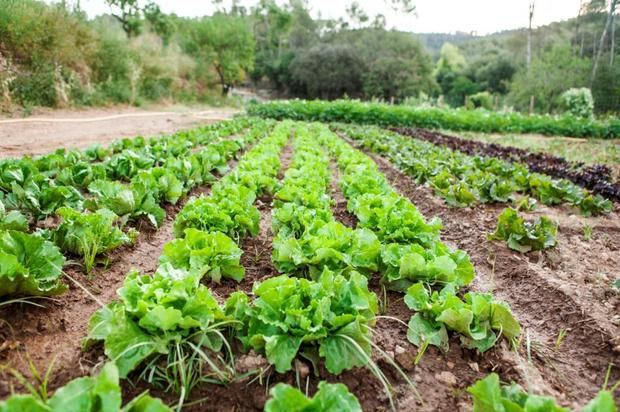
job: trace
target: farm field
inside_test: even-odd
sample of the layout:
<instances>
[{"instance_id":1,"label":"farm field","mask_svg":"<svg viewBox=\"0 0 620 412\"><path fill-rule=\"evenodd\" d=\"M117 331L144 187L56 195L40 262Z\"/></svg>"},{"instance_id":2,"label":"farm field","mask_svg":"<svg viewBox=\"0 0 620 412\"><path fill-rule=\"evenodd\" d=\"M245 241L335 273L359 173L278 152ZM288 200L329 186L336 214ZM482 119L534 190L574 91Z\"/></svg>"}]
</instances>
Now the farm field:
<instances>
[{"instance_id":1,"label":"farm field","mask_svg":"<svg viewBox=\"0 0 620 412\"><path fill-rule=\"evenodd\" d=\"M542 410L614 411L620 403L616 384L620 379L620 297L618 273L620 234L617 182L604 168L541 167L530 164L527 152L516 158L497 152L478 152L382 125L306 122L268 113L268 105L258 118L243 116L150 139L125 139L80 150L61 150L35 158L15 156L0 161L0 370L0 411L61 410L74 391L80 403L108 401L119 411L121 391L126 410L288 411L305 404L309 410L419 411L500 410L497 405L543 403ZM616 125L592 124L592 134L605 135Z\"/></svg>"}]
</instances>

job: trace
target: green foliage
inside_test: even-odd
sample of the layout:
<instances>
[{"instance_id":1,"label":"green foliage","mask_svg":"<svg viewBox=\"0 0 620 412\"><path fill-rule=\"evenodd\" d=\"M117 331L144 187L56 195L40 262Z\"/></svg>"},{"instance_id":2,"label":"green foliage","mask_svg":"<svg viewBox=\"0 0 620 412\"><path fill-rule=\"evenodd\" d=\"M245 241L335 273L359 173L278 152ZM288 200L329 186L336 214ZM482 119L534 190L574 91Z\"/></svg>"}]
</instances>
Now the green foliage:
<instances>
[{"instance_id":1,"label":"green foliage","mask_svg":"<svg viewBox=\"0 0 620 412\"><path fill-rule=\"evenodd\" d=\"M245 73L252 70L254 63L254 54L255 42L252 32L243 18L218 13L210 17L192 21L190 25L190 31L184 47L187 52L197 58L200 62L213 65L218 77L223 93L227 94L230 88L243 80Z\"/></svg>"},{"instance_id":2,"label":"green foliage","mask_svg":"<svg viewBox=\"0 0 620 412\"><path fill-rule=\"evenodd\" d=\"M516 192L532 195L546 205L568 203L578 207L586 217L610 212L613 207L612 202L598 195L594 196L587 191L567 180L557 180L545 175L530 172L522 165L508 162L492 157L472 156L424 141L390 132L374 127L345 126L339 125L339 129L368 149L386 155L403 171L420 183L426 183L435 190L435 194L443 198L450 206L461 207L470 206L477 203L499 202L503 203L510 202ZM366 217L359 217L362 222ZM429 232L423 229L422 233Z\"/></svg>"},{"instance_id":3,"label":"green foliage","mask_svg":"<svg viewBox=\"0 0 620 412\"><path fill-rule=\"evenodd\" d=\"M60 294L66 290L66 286L61 281L62 270L65 260L63 256L55 245L38 236L20 232L9 230L0 232L0 297L11 296L48 296Z\"/></svg>"},{"instance_id":4,"label":"green foliage","mask_svg":"<svg viewBox=\"0 0 620 412\"><path fill-rule=\"evenodd\" d=\"M0 202L0 231L11 230L25 232L29 231L29 225L27 220L25 216L18 211L14 210L10 211L7 211L1 199Z\"/></svg>"},{"instance_id":5,"label":"green foliage","mask_svg":"<svg viewBox=\"0 0 620 412\"><path fill-rule=\"evenodd\" d=\"M146 392L138 396L122 407L122 396L119 381L119 371L113 363L106 363L99 374L93 377L84 377L75 379L58 389L50 399L42 399L34 394L26 395L13 395L0 403L0 412L97 412L172 412L161 400L149 396Z\"/></svg>"},{"instance_id":6,"label":"green foliage","mask_svg":"<svg viewBox=\"0 0 620 412\"><path fill-rule=\"evenodd\" d=\"M125 377L148 360L177 350L176 345L186 343L217 352L221 350L223 343L222 332L226 318L208 288L200 284L200 277L181 270L174 269L170 264L163 264L153 276L142 275L136 271L129 272L122 288L118 290L120 301L114 302L99 310L90 318L87 345L99 341L104 341L105 353L117 365L121 377Z\"/></svg>"},{"instance_id":7,"label":"green foliage","mask_svg":"<svg viewBox=\"0 0 620 412\"><path fill-rule=\"evenodd\" d=\"M527 393L518 384L504 385L500 385L499 375L493 373L478 381L467 390L473 396L473 412L501 412L505 411L524 412L546 411L547 412L568 412L570 409L559 406L553 398ZM617 409L612 391L604 389L582 409L582 412L616 412Z\"/></svg>"},{"instance_id":8,"label":"green foliage","mask_svg":"<svg viewBox=\"0 0 620 412\"><path fill-rule=\"evenodd\" d=\"M290 88L297 95L313 98L334 99L345 95L357 97L401 100L409 96L417 95L421 92L431 92L435 87L431 74L431 65L428 56L417 41L407 34L374 29L352 30L332 34L316 45L295 52L295 56L290 65Z\"/></svg>"},{"instance_id":9,"label":"green foliage","mask_svg":"<svg viewBox=\"0 0 620 412\"><path fill-rule=\"evenodd\" d=\"M575 88L586 87L591 69L590 60L576 56L568 46L556 46L551 49L542 53L539 58L533 60L530 69L521 71L517 73L510 87L510 92L508 99L515 107L523 111L529 110L531 95L535 100L535 107L539 112L548 113L556 111L562 107L562 95L568 88Z\"/></svg>"},{"instance_id":10,"label":"green foliage","mask_svg":"<svg viewBox=\"0 0 620 412\"><path fill-rule=\"evenodd\" d=\"M380 126L400 126L429 128L433 129L440 128L454 130L478 131L488 133L535 133L549 135L584 137L612 138L620 136L620 120L614 119L603 121L576 118L569 115L559 117L534 115L528 116L516 113L508 113L445 109L437 108L414 108L407 106L397 106L378 103L364 103L352 100L340 100L332 102L295 100L286 102L280 101L252 105L247 109L250 114L268 118L331 122L341 122L363 124L374 124Z\"/></svg>"},{"instance_id":11,"label":"green foliage","mask_svg":"<svg viewBox=\"0 0 620 412\"><path fill-rule=\"evenodd\" d=\"M185 230L185 237L181 239L176 239L165 244L160 259L160 264L170 263L175 269L182 269L200 278L207 277L218 284L222 278L231 278L238 282L243 279L245 271L239 262L242 252L235 242L223 233L218 232L210 233L190 228Z\"/></svg>"},{"instance_id":12,"label":"green foliage","mask_svg":"<svg viewBox=\"0 0 620 412\"><path fill-rule=\"evenodd\" d=\"M312 361L316 368L320 358L325 358L325 366L330 373L338 374L353 367L367 365L370 359L371 345L371 328L374 324L377 311L377 297L367 289L367 278L353 271L346 277L334 274L326 269L317 281L279 276L254 284L253 293L256 297L252 303L244 292L234 292L226 303L226 313L241 323L237 328L236 336L244 346L266 354L268 361L275 366L276 371L283 373L291 369L294 358L299 354Z\"/></svg>"},{"instance_id":13,"label":"green foliage","mask_svg":"<svg viewBox=\"0 0 620 412\"><path fill-rule=\"evenodd\" d=\"M62 223L53 231L52 238L54 242L62 251L83 257L86 273L90 273L95 264L95 260L97 256L115 249L123 245L132 244L137 236L137 231L126 234L115 225L119 217L108 209L100 209L93 213L82 213L72 209L63 207L57 210L56 214L62 218Z\"/></svg>"},{"instance_id":14,"label":"green foliage","mask_svg":"<svg viewBox=\"0 0 620 412\"><path fill-rule=\"evenodd\" d=\"M203 196L190 200L176 217L173 230L176 237L182 237L186 228L193 228L209 232L219 231L236 240L248 234L256 235L259 229L260 213L254 205L257 196L266 191L272 191L275 187L277 174L280 167L279 152L288 139L290 131L290 125L285 122L276 127L270 135L259 143L240 160L235 171L227 175L214 185L210 197Z\"/></svg>"},{"instance_id":15,"label":"green foliage","mask_svg":"<svg viewBox=\"0 0 620 412\"><path fill-rule=\"evenodd\" d=\"M466 108L471 109L475 109L480 108L490 110L493 108L493 97L490 93L485 91L486 92L481 92L468 96L466 100Z\"/></svg>"},{"instance_id":16,"label":"green foliage","mask_svg":"<svg viewBox=\"0 0 620 412\"><path fill-rule=\"evenodd\" d=\"M590 89L586 88L573 88L568 90L561 95L564 107L566 111L576 117L585 118L593 118L594 102Z\"/></svg>"},{"instance_id":17,"label":"green foliage","mask_svg":"<svg viewBox=\"0 0 620 412\"><path fill-rule=\"evenodd\" d=\"M495 301L491 294L470 292L465 294L464 299L459 298L456 294L455 288L451 285L444 287L440 292L434 291L430 294L423 283L416 283L409 288L405 297L405 302L409 308L418 312L410 320L407 336L409 341L419 347L425 348L430 344L447 351L449 346L448 330L456 332L460 335L461 344L467 348L485 352L493 346L499 338L496 332L504 336L510 341L515 341L521 331L519 323L513 316L508 306L504 303Z\"/></svg>"},{"instance_id":18,"label":"green foliage","mask_svg":"<svg viewBox=\"0 0 620 412\"><path fill-rule=\"evenodd\" d=\"M357 398L349 392L348 388L343 384L331 384L321 380L318 385L318 389L313 398L310 399L297 389L289 385L282 383L277 384L270 390L271 398L267 401L264 411L267 412L361 412L362 410Z\"/></svg>"},{"instance_id":19,"label":"green foliage","mask_svg":"<svg viewBox=\"0 0 620 412\"><path fill-rule=\"evenodd\" d=\"M150 191L144 186L139 184L128 186L116 181L97 180L89 185L88 190L94 197L88 200L86 205L89 209L94 210L105 208L110 210L120 217L124 221L139 218L145 216L152 225L157 228L161 225L165 216L165 211L160 207Z\"/></svg>"},{"instance_id":20,"label":"green foliage","mask_svg":"<svg viewBox=\"0 0 620 412\"><path fill-rule=\"evenodd\" d=\"M558 225L545 216L538 217L534 222L529 222L520 217L515 209L509 208L505 208L498 218L498 224L495 232L489 235L489 239L496 240L505 240L511 249L524 253L534 250L543 250L554 246L558 243L556 242Z\"/></svg>"},{"instance_id":21,"label":"green foliage","mask_svg":"<svg viewBox=\"0 0 620 412\"><path fill-rule=\"evenodd\" d=\"M343 271L353 270L370 275L378 270L378 261L380 250L380 243L376 235L367 229L351 229L336 221L324 222L316 220L311 225L299 238L278 236L273 240L273 263L279 271L285 273L293 273L299 271L303 273L308 273L310 277L315 278L326 268L339 273Z\"/></svg>"}]
</instances>

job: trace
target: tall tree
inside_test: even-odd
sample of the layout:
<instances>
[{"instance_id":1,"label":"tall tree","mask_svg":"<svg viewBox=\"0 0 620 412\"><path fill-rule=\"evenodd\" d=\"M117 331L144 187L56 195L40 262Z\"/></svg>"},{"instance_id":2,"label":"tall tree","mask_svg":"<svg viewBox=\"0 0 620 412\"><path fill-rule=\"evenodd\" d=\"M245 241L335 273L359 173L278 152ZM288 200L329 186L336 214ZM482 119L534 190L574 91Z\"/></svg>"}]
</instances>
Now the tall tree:
<instances>
[{"instance_id":1,"label":"tall tree","mask_svg":"<svg viewBox=\"0 0 620 412\"><path fill-rule=\"evenodd\" d=\"M593 85L596 75L598 68L601 55L603 50L605 39L612 23L618 1L619 0L610 0L609 8L609 12L603 32L601 35L597 52L593 64L592 73L590 81L590 87ZM611 50L612 54L615 51Z\"/></svg>"},{"instance_id":2,"label":"tall tree","mask_svg":"<svg viewBox=\"0 0 620 412\"><path fill-rule=\"evenodd\" d=\"M244 79L245 74L253 69L255 42L252 32L244 18L237 16L216 13L215 15L194 21L194 26L190 33L189 40L185 46L186 51L194 56L200 61L213 67L219 79L223 95L227 95L232 87Z\"/></svg>"},{"instance_id":3,"label":"tall tree","mask_svg":"<svg viewBox=\"0 0 620 412\"><path fill-rule=\"evenodd\" d=\"M528 70L530 69L532 57L532 22L534 14L535 5L535 1L532 0L529 5L529 21L527 41L527 47L526 66Z\"/></svg>"}]
</instances>

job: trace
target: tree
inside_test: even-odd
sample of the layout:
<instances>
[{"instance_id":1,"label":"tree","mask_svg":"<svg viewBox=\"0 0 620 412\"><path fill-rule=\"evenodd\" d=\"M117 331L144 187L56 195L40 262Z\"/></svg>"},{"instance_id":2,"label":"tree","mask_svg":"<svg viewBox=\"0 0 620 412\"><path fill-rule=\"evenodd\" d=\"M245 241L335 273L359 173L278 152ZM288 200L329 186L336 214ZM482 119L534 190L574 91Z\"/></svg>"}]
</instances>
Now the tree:
<instances>
[{"instance_id":1,"label":"tree","mask_svg":"<svg viewBox=\"0 0 620 412\"><path fill-rule=\"evenodd\" d=\"M311 98L334 99L347 95L351 97L358 97L362 88L361 76L363 63L352 46L344 44L322 44L297 54L291 65L292 91Z\"/></svg>"},{"instance_id":2,"label":"tree","mask_svg":"<svg viewBox=\"0 0 620 412\"><path fill-rule=\"evenodd\" d=\"M151 1L141 7L138 0L106 0L111 10L111 15L118 21L128 37L134 37L140 34L145 20L149 22L154 32L160 36L166 45L173 32L174 28L167 16L163 13L157 4Z\"/></svg>"},{"instance_id":3,"label":"tree","mask_svg":"<svg viewBox=\"0 0 620 412\"><path fill-rule=\"evenodd\" d=\"M123 29L128 37L139 35L142 24L141 14L142 12L137 0L106 0L111 10L111 15L120 22Z\"/></svg>"},{"instance_id":4,"label":"tree","mask_svg":"<svg viewBox=\"0 0 620 412\"><path fill-rule=\"evenodd\" d=\"M600 58L602 54L605 39L612 23L616 8L618 0L610 0L609 11L605 26L601 35L596 55L594 59L592 70L592 74L590 80L590 87L592 87L595 79L599 64ZM613 56L614 51L612 48L611 52Z\"/></svg>"},{"instance_id":5,"label":"tree","mask_svg":"<svg viewBox=\"0 0 620 412\"><path fill-rule=\"evenodd\" d=\"M521 70L516 74L510 87L509 102L519 109L524 111L528 109L532 95L535 99L535 109L544 113L552 112L561 108L560 95L570 88L588 87L588 76L591 66L589 60L574 55L569 45L565 46L557 46L543 53L537 58L533 59L530 70Z\"/></svg>"},{"instance_id":6,"label":"tree","mask_svg":"<svg viewBox=\"0 0 620 412\"><path fill-rule=\"evenodd\" d=\"M241 17L217 13L217 14L194 21L185 45L185 50L206 65L211 65L217 74L222 90L222 95L227 95L232 87L244 79L245 74L253 69L255 42L253 35L245 19Z\"/></svg>"},{"instance_id":7,"label":"tree","mask_svg":"<svg viewBox=\"0 0 620 412\"><path fill-rule=\"evenodd\" d=\"M526 66L528 70L530 69L532 56L532 22L534 14L535 6L535 2L536 1L532 0L529 5L529 23L528 27L527 46L527 51Z\"/></svg>"}]
</instances>

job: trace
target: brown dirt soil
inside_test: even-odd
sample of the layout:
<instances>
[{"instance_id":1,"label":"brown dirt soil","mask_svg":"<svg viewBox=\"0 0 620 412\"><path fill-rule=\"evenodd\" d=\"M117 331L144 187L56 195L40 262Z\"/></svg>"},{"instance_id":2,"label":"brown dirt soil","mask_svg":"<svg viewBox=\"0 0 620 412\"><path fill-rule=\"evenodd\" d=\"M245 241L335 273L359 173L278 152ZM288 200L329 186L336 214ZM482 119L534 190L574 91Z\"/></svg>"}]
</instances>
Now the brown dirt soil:
<instances>
[{"instance_id":1,"label":"brown dirt soil","mask_svg":"<svg viewBox=\"0 0 620 412\"><path fill-rule=\"evenodd\" d=\"M236 113L237 109L225 108L160 108L156 111L129 107L44 112L44 114L22 119L0 119L0 158L15 157L26 155L39 155L48 153L60 148L74 148L83 149L95 143L105 144L119 138L142 135L147 137L171 133L179 130L230 118Z\"/></svg>"}]
</instances>

